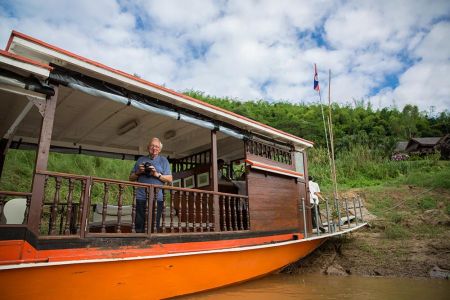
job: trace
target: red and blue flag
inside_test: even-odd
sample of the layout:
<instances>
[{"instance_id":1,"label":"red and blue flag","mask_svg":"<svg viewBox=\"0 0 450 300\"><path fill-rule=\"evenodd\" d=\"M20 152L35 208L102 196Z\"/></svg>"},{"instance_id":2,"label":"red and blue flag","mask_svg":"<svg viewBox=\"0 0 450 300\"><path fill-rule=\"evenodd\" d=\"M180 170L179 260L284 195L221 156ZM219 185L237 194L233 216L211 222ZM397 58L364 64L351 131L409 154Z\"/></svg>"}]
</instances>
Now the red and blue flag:
<instances>
[{"instance_id":1,"label":"red and blue flag","mask_svg":"<svg viewBox=\"0 0 450 300\"><path fill-rule=\"evenodd\" d=\"M319 91L320 91L319 83L318 79L317 68L315 63L314 65L314 90Z\"/></svg>"}]
</instances>

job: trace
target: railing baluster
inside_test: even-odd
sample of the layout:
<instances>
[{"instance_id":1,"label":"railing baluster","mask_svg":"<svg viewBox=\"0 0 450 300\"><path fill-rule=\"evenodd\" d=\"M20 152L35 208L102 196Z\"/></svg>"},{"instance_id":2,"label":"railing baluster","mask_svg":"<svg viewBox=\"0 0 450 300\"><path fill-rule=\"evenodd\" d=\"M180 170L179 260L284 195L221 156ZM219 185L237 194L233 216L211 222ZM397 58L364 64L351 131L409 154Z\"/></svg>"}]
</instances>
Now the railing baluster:
<instances>
[{"instance_id":1,"label":"railing baluster","mask_svg":"<svg viewBox=\"0 0 450 300\"><path fill-rule=\"evenodd\" d=\"M197 192L194 192L193 195L193 232L196 232L197 226L197 215L196 204Z\"/></svg>"},{"instance_id":2,"label":"railing baluster","mask_svg":"<svg viewBox=\"0 0 450 300\"><path fill-rule=\"evenodd\" d=\"M236 208L237 201L237 197L232 197L233 203L232 202L233 214L233 230L237 231L238 230L237 219L237 206Z\"/></svg>"},{"instance_id":3,"label":"railing baluster","mask_svg":"<svg viewBox=\"0 0 450 300\"><path fill-rule=\"evenodd\" d=\"M165 191L161 189L157 189L158 191L158 195L161 191L162 193L162 198L163 196L162 203L162 207L161 216L162 220L161 224L162 228L162 232L165 233L166 231L166 221L165 223L166 215L166 201ZM158 220L157 221L158 223Z\"/></svg>"},{"instance_id":4,"label":"railing baluster","mask_svg":"<svg viewBox=\"0 0 450 300\"><path fill-rule=\"evenodd\" d=\"M108 183L104 183L104 192L103 199L102 214L101 231L102 233L106 233L106 222L107 208L109 193L109 185Z\"/></svg>"},{"instance_id":5,"label":"railing baluster","mask_svg":"<svg viewBox=\"0 0 450 300\"><path fill-rule=\"evenodd\" d=\"M84 197L86 186L86 182L87 181L83 180L81 182L81 189L79 202L77 224L76 223L77 231L76 229L77 235L81 233L82 217L83 213L84 199L85 201Z\"/></svg>"},{"instance_id":6,"label":"railing baluster","mask_svg":"<svg viewBox=\"0 0 450 300\"><path fill-rule=\"evenodd\" d=\"M199 211L200 227L200 232L203 232L203 206L204 208L203 203L205 193L204 195L204 193L200 193L199 195L199 199L200 203L199 201L200 207Z\"/></svg>"},{"instance_id":7,"label":"railing baluster","mask_svg":"<svg viewBox=\"0 0 450 300\"><path fill-rule=\"evenodd\" d=\"M131 231L132 233L136 233L136 227L135 229L136 223L135 225L136 211L136 204L137 206L136 199L136 186L133 186L132 195L132 208L131 227Z\"/></svg>"},{"instance_id":8,"label":"railing baluster","mask_svg":"<svg viewBox=\"0 0 450 300\"><path fill-rule=\"evenodd\" d=\"M144 231L146 234L149 230L151 232L153 229L153 222L150 222L151 219L150 216L153 212L153 198L152 200L153 194L153 188L149 187L148 187L144 190L146 190L146 201L144 217L145 218L144 223Z\"/></svg>"},{"instance_id":9,"label":"railing baluster","mask_svg":"<svg viewBox=\"0 0 450 300\"><path fill-rule=\"evenodd\" d=\"M243 211L243 204L245 204L241 201L244 200L240 197L238 197L238 201L237 202L238 206L239 220L238 228L239 230L243 230L244 228L243 218L243 214L242 209Z\"/></svg>"},{"instance_id":10,"label":"railing baluster","mask_svg":"<svg viewBox=\"0 0 450 300\"><path fill-rule=\"evenodd\" d=\"M209 202L212 197L209 197L212 195L208 194L205 194L206 202L206 228L209 233L211 231L210 222L211 217L210 212L210 207Z\"/></svg>"},{"instance_id":11,"label":"railing baluster","mask_svg":"<svg viewBox=\"0 0 450 300\"><path fill-rule=\"evenodd\" d=\"M55 192L53 201L51 209L51 213L50 224L49 223L50 229L50 235L54 235L55 234L57 218L57 211L59 203L60 192L61 184L61 177L55 177Z\"/></svg>"},{"instance_id":12,"label":"railing baluster","mask_svg":"<svg viewBox=\"0 0 450 300\"><path fill-rule=\"evenodd\" d=\"M189 228L190 226L189 221L190 217L189 208L189 197L190 193L189 192L185 192L186 200L186 232L190 232L190 228Z\"/></svg>"},{"instance_id":13,"label":"railing baluster","mask_svg":"<svg viewBox=\"0 0 450 300\"><path fill-rule=\"evenodd\" d=\"M228 199L227 203L228 213L227 215L228 219L227 226L227 230L230 231L232 230L232 223L231 206L231 198L230 196L226 196L227 200Z\"/></svg>"},{"instance_id":14,"label":"railing baluster","mask_svg":"<svg viewBox=\"0 0 450 300\"><path fill-rule=\"evenodd\" d=\"M178 191L178 224L178 232L181 233L182 229L181 225L182 219L182 207L183 191Z\"/></svg>"},{"instance_id":15,"label":"railing baluster","mask_svg":"<svg viewBox=\"0 0 450 300\"><path fill-rule=\"evenodd\" d=\"M175 195L174 190L170 190L170 232L173 233L174 231L174 221L173 223L174 217L174 193Z\"/></svg>"},{"instance_id":16,"label":"railing baluster","mask_svg":"<svg viewBox=\"0 0 450 300\"><path fill-rule=\"evenodd\" d=\"M251 226L250 219L249 204L249 200L247 197L245 200L246 219L246 230L250 230Z\"/></svg>"},{"instance_id":17,"label":"railing baluster","mask_svg":"<svg viewBox=\"0 0 450 300\"><path fill-rule=\"evenodd\" d=\"M72 216L72 207L74 183L72 178L69 178L69 187L67 205L67 212L65 226L64 233L65 235L69 235L70 233L70 224Z\"/></svg>"},{"instance_id":18,"label":"railing baluster","mask_svg":"<svg viewBox=\"0 0 450 300\"><path fill-rule=\"evenodd\" d=\"M124 187L121 183L119 186L118 203L118 209L117 214L118 222L117 226L116 233L121 233L122 219L122 207L123 195Z\"/></svg>"},{"instance_id":19,"label":"railing baluster","mask_svg":"<svg viewBox=\"0 0 450 300\"><path fill-rule=\"evenodd\" d=\"M219 197L219 214L221 211L221 216L217 216L220 218L221 218L220 226L220 230L225 231L226 231L226 219L225 202L225 196L221 195Z\"/></svg>"},{"instance_id":20,"label":"railing baluster","mask_svg":"<svg viewBox=\"0 0 450 300\"><path fill-rule=\"evenodd\" d=\"M158 217L158 190L154 187L152 188L150 188L152 194L151 201L152 209L150 214L153 218L151 219L154 220L150 223L148 224L153 224L153 232L159 233L158 232L158 228L161 220L158 220L157 215Z\"/></svg>"}]
</instances>

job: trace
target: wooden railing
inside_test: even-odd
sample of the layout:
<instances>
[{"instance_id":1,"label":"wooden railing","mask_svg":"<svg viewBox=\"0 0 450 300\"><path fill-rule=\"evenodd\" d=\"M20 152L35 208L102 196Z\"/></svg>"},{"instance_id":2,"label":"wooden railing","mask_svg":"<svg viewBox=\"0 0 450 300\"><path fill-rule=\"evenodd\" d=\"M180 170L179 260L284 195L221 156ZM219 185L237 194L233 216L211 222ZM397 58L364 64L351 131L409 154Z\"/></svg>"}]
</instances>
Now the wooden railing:
<instances>
[{"instance_id":1,"label":"wooden railing","mask_svg":"<svg viewBox=\"0 0 450 300\"><path fill-rule=\"evenodd\" d=\"M189 170L202 165L208 165L211 163L210 160L210 150L205 150L207 151L200 152L189 156L174 160L171 161L172 165L172 172L175 173Z\"/></svg>"},{"instance_id":2,"label":"wooden railing","mask_svg":"<svg viewBox=\"0 0 450 300\"><path fill-rule=\"evenodd\" d=\"M35 176L45 176L44 190L40 215L39 233L41 237L79 237L105 235L110 236L143 236L151 234L179 234L205 232L222 232L250 230L248 197L239 195L200 190L143 184L141 183L59 173L40 171ZM145 202L145 219L143 232L138 232L136 225L136 218L139 201ZM156 221L158 199L162 204L160 223ZM138 189L142 189L145 193L145 199L137 199ZM7 196L9 192L0 192L0 200ZM30 194L20 193L28 198L28 208L30 200ZM159 200L157 194L163 194Z\"/></svg>"},{"instance_id":3,"label":"wooden railing","mask_svg":"<svg viewBox=\"0 0 450 300\"><path fill-rule=\"evenodd\" d=\"M275 145L262 142L261 141L247 140L245 145L246 149L246 152L251 154L265 158L270 160L289 165L292 165L292 154L290 150L284 149Z\"/></svg>"}]
</instances>

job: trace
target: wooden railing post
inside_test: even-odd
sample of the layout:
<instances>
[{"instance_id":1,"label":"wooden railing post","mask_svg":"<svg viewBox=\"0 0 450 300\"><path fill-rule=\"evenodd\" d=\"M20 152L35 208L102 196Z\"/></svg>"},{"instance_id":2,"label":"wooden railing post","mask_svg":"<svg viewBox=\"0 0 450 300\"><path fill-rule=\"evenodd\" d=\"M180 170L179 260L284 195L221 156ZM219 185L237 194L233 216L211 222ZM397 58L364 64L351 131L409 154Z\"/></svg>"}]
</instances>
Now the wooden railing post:
<instances>
[{"instance_id":1,"label":"wooden railing post","mask_svg":"<svg viewBox=\"0 0 450 300\"><path fill-rule=\"evenodd\" d=\"M89 205L91 204L90 193L92 186L92 177L88 177L85 182L83 180L82 187L82 203L80 203L80 206L82 206L82 210L80 222L80 231L79 233L81 238L85 237L88 230L87 226L88 210L89 212L91 206Z\"/></svg>"},{"instance_id":2,"label":"wooden railing post","mask_svg":"<svg viewBox=\"0 0 450 300\"><path fill-rule=\"evenodd\" d=\"M35 173L32 185L32 194L30 206L30 214L28 220L28 227L31 232L37 236L39 236L39 228L41 213L41 209L44 196L44 189L45 177L44 175L36 174L36 170L46 170L47 167L50 145L53 128L54 118L56 108L56 104L58 96L58 86L52 86L55 92L54 96L48 97L45 102L45 106L43 112L43 116L40 134L37 151L35 167Z\"/></svg>"},{"instance_id":3,"label":"wooden railing post","mask_svg":"<svg viewBox=\"0 0 450 300\"><path fill-rule=\"evenodd\" d=\"M214 192L218 192L218 168L217 161L218 157L217 150L217 134L215 130L211 130L211 160L212 170L213 190ZM220 231L220 221L219 200L219 196L216 194L214 194L213 199L213 203L214 225L214 231Z\"/></svg>"}]
</instances>

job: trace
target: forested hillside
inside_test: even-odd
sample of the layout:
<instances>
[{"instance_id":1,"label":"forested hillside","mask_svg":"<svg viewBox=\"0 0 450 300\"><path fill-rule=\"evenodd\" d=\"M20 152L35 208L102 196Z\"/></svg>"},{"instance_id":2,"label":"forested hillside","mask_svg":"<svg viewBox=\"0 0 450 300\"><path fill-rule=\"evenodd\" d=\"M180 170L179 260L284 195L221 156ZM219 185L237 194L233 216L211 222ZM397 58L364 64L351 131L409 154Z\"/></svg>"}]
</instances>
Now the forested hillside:
<instances>
[{"instance_id":1,"label":"forested hillside","mask_svg":"<svg viewBox=\"0 0 450 300\"><path fill-rule=\"evenodd\" d=\"M403 109L393 108L384 108L380 110L374 110L369 103L360 102L353 105L343 105L333 104L332 109L335 143L336 150L348 149L355 145L365 145L372 149L376 149L387 156L391 153L397 141L406 140L412 137L433 137L442 136L450 132L450 111L445 111L435 115L419 111L417 106L407 105ZM188 90L185 94L195 98L229 110L287 132L315 142L316 146L325 146L324 129L321 104L294 104L287 102L278 102L270 103L264 100L243 102L228 98L223 99L207 95L202 92ZM328 106L323 106L324 114L328 115Z\"/></svg>"}]
</instances>

